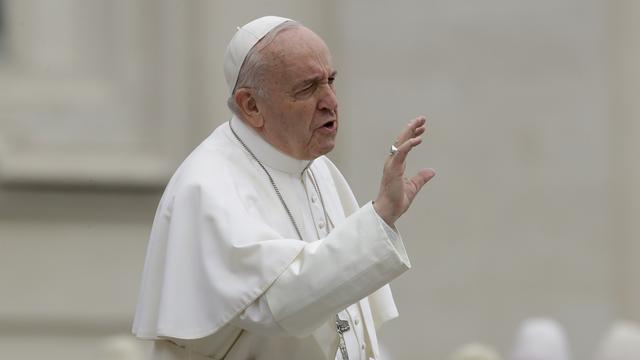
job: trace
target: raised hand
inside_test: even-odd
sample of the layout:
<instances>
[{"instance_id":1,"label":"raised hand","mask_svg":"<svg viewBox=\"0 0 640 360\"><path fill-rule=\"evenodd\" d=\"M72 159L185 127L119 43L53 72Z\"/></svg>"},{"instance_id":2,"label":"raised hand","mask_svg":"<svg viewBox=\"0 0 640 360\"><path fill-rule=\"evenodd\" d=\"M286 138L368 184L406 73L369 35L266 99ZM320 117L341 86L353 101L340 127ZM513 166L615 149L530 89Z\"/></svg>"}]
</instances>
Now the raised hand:
<instances>
[{"instance_id":1,"label":"raised hand","mask_svg":"<svg viewBox=\"0 0 640 360\"><path fill-rule=\"evenodd\" d=\"M410 178L405 177L406 161L408 153L416 146L422 142L420 135L424 134L426 130L426 118L421 116L411 121L398 137L394 145L398 150L389 156L384 165L382 178L379 193L373 205L377 213L388 225L393 226L395 222L410 206L415 197L420 190L429 180L435 176L435 170L428 168L422 169L417 174Z\"/></svg>"}]
</instances>

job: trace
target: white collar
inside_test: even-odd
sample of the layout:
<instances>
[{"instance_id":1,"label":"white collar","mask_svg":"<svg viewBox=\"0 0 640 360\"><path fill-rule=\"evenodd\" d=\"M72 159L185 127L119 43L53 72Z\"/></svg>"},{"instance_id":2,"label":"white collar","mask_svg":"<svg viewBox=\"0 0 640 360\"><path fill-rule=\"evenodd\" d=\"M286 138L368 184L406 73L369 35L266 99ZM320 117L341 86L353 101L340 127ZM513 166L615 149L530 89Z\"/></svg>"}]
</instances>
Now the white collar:
<instances>
[{"instance_id":1,"label":"white collar","mask_svg":"<svg viewBox=\"0 0 640 360\"><path fill-rule=\"evenodd\" d=\"M309 167L314 160L302 160L296 159L282 152L269 143L252 128L243 121L234 115L228 124L232 129L262 164L283 172L299 175L308 167Z\"/></svg>"}]
</instances>

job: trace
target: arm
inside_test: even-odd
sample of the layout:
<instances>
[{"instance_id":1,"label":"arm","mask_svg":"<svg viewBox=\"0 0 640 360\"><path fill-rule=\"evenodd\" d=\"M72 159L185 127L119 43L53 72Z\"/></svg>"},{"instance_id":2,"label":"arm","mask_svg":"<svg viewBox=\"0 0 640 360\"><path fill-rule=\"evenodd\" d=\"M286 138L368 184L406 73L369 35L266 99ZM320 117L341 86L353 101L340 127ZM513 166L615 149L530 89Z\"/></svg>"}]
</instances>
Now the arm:
<instances>
[{"instance_id":1,"label":"arm","mask_svg":"<svg viewBox=\"0 0 640 360\"><path fill-rule=\"evenodd\" d=\"M411 122L398 138L399 151L386 161L379 195L375 203L366 205L324 239L307 245L293 262L261 297L236 318L235 324L245 329L277 335L303 336L311 332L331 315L366 296L407 270L410 266L402 241L392 228L395 222L408 208L423 185L436 174L432 169L424 169L411 179L406 179L404 175L406 157L409 151L421 142L419 136L425 132L425 118L417 118Z\"/></svg>"},{"instance_id":2,"label":"arm","mask_svg":"<svg viewBox=\"0 0 640 360\"><path fill-rule=\"evenodd\" d=\"M270 336L306 336L334 314L365 297L410 268L410 263L400 236L378 216L371 205L367 204L324 239L308 244L293 262L268 290L232 321L233 325L254 332Z\"/></svg>"}]
</instances>

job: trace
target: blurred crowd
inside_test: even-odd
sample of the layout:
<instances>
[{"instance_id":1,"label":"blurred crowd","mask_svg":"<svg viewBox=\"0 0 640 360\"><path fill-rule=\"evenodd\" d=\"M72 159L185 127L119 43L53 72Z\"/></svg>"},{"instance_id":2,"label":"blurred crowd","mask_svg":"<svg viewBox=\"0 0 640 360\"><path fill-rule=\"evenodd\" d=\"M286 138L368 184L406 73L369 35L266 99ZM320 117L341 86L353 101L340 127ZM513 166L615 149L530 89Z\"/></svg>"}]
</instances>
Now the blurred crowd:
<instances>
[{"instance_id":1,"label":"blurred crowd","mask_svg":"<svg viewBox=\"0 0 640 360\"><path fill-rule=\"evenodd\" d=\"M494 347L488 344L479 342L472 342L462 346L450 355L449 360L579 360L572 356L569 338L561 324L556 320L549 318L533 318L523 321L516 333L512 347L509 352L502 354ZM629 321L621 321L614 324L596 346L596 350L591 359L579 359L582 360L640 360L640 325ZM101 355L100 360L142 360L147 358L148 342L140 341L129 335L119 335L105 338L99 351ZM384 360L391 360L389 356Z\"/></svg>"},{"instance_id":2,"label":"blurred crowd","mask_svg":"<svg viewBox=\"0 0 640 360\"><path fill-rule=\"evenodd\" d=\"M547 318L532 318L524 321L518 329L512 349L509 353L503 356L495 349L489 345L481 343L471 343L463 346L450 356L450 360L572 360L570 345L566 332L560 323L553 319ZM640 360L640 325L625 320L614 324L601 341L593 355L593 360Z\"/></svg>"}]
</instances>

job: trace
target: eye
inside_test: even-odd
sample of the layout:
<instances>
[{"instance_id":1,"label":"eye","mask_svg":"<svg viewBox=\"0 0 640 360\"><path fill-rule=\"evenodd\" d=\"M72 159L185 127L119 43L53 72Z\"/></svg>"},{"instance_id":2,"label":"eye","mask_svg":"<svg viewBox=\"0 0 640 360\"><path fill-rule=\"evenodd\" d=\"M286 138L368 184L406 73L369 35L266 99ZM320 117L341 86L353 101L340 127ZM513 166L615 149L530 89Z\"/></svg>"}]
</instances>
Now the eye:
<instances>
[{"instance_id":1,"label":"eye","mask_svg":"<svg viewBox=\"0 0 640 360\"><path fill-rule=\"evenodd\" d=\"M301 89L296 93L299 96L305 96L309 94L314 90L316 84L312 83L308 85L307 85Z\"/></svg>"},{"instance_id":2,"label":"eye","mask_svg":"<svg viewBox=\"0 0 640 360\"><path fill-rule=\"evenodd\" d=\"M335 80L335 76L332 76L328 78L328 82L331 86L333 84Z\"/></svg>"}]
</instances>

